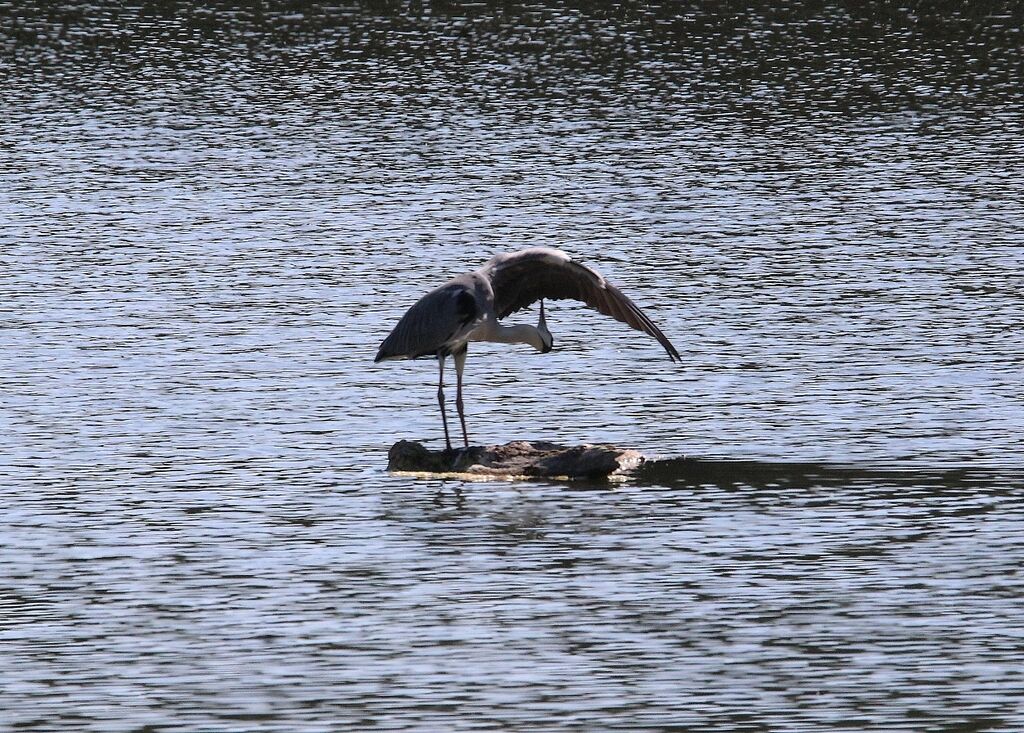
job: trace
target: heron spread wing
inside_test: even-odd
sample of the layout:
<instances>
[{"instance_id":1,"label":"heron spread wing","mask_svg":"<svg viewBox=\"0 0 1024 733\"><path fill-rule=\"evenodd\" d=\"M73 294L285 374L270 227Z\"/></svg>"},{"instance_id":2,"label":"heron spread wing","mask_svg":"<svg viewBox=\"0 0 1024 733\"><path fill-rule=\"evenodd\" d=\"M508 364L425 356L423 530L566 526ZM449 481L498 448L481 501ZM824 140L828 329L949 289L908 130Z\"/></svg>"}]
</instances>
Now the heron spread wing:
<instances>
[{"instance_id":1,"label":"heron spread wing","mask_svg":"<svg viewBox=\"0 0 1024 733\"><path fill-rule=\"evenodd\" d=\"M502 318L541 299L571 299L581 301L600 312L654 337L674 360L680 360L680 355L659 328L626 296L595 271L573 260L563 252L548 248L532 248L509 254L498 255L485 264L480 273L490 279L494 295L494 306L497 317Z\"/></svg>"}]
</instances>

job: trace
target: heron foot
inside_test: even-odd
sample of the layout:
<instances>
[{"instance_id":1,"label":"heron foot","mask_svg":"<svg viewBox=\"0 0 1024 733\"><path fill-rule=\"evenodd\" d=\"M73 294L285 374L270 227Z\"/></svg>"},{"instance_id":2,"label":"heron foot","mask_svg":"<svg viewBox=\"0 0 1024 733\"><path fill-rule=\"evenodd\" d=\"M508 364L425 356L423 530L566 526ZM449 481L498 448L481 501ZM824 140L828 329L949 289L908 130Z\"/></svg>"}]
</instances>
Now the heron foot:
<instances>
[{"instance_id":1,"label":"heron foot","mask_svg":"<svg viewBox=\"0 0 1024 733\"><path fill-rule=\"evenodd\" d=\"M471 449L467 446L465 447L453 448L449 445L443 453L445 461L448 462L452 469L455 470L461 467L467 457L471 454Z\"/></svg>"}]
</instances>

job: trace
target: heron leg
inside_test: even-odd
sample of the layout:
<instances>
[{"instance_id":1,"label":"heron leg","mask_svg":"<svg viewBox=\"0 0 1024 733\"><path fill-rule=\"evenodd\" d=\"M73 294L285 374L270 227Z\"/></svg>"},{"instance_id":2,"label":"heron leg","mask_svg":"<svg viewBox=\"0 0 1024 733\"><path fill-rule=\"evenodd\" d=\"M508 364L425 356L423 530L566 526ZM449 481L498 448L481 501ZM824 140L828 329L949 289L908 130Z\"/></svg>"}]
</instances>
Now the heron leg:
<instances>
[{"instance_id":1,"label":"heron leg","mask_svg":"<svg viewBox=\"0 0 1024 733\"><path fill-rule=\"evenodd\" d=\"M467 354L467 348L465 347L460 351L453 355L456 369L457 383L457 394L456 405L461 424L464 440L464 446L468 449L468 436L466 426L462 394L463 376L463 371Z\"/></svg>"},{"instance_id":2,"label":"heron leg","mask_svg":"<svg viewBox=\"0 0 1024 733\"><path fill-rule=\"evenodd\" d=\"M446 451L452 450L447 424L444 399L443 384L443 377L445 356L438 354L439 372L439 383L437 395L439 405L442 417L446 443Z\"/></svg>"}]
</instances>

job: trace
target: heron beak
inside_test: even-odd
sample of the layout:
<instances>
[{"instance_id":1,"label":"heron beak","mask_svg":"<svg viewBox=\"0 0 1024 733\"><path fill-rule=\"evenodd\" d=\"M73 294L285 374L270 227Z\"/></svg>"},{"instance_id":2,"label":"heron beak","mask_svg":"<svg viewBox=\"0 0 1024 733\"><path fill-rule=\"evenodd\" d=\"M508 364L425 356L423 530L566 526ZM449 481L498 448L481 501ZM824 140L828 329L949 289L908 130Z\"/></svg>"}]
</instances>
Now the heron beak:
<instances>
[{"instance_id":1,"label":"heron beak","mask_svg":"<svg viewBox=\"0 0 1024 733\"><path fill-rule=\"evenodd\" d=\"M537 329L542 335L542 339L546 334L547 342L542 350L542 353L547 353L551 351L553 347L553 338L546 325L546 320L544 311L543 298L540 302L540 314Z\"/></svg>"}]
</instances>

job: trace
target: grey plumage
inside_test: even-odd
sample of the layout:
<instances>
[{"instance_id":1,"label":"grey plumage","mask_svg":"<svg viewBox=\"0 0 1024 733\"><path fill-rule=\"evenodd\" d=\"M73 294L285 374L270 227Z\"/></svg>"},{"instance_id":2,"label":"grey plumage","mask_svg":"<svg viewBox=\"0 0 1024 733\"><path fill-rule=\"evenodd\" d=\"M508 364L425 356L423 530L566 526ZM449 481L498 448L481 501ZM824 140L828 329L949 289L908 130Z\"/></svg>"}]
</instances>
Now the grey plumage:
<instances>
[{"instance_id":1,"label":"grey plumage","mask_svg":"<svg viewBox=\"0 0 1024 733\"><path fill-rule=\"evenodd\" d=\"M410 308L381 345L375 360L398 359L436 358L439 354L448 355L452 353L448 346L458 343L461 333L474 323L479 311L472 282L467 276L461 276L429 292Z\"/></svg>"},{"instance_id":2,"label":"grey plumage","mask_svg":"<svg viewBox=\"0 0 1024 733\"><path fill-rule=\"evenodd\" d=\"M447 446L451 448L444 407L443 386L444 358L453 356L456 364L458 387L457 404L465 442L468 447L461 393L463 366L469 341L493 341L505 343L528 343L544 353L552 349L553 339L546 326L543 299L574 299L652 336L661 344L672 360L680 360L679 353L655 324L626 296L595 271L575 261L559 250L538 247L495 256L477 270L455 278L425 295L408 310L381 345L374 360L438 358L440 375L438 392ZM504 326L497 321L540 300L541 304L539 326Z\"/></svg>"}]
</instances>

